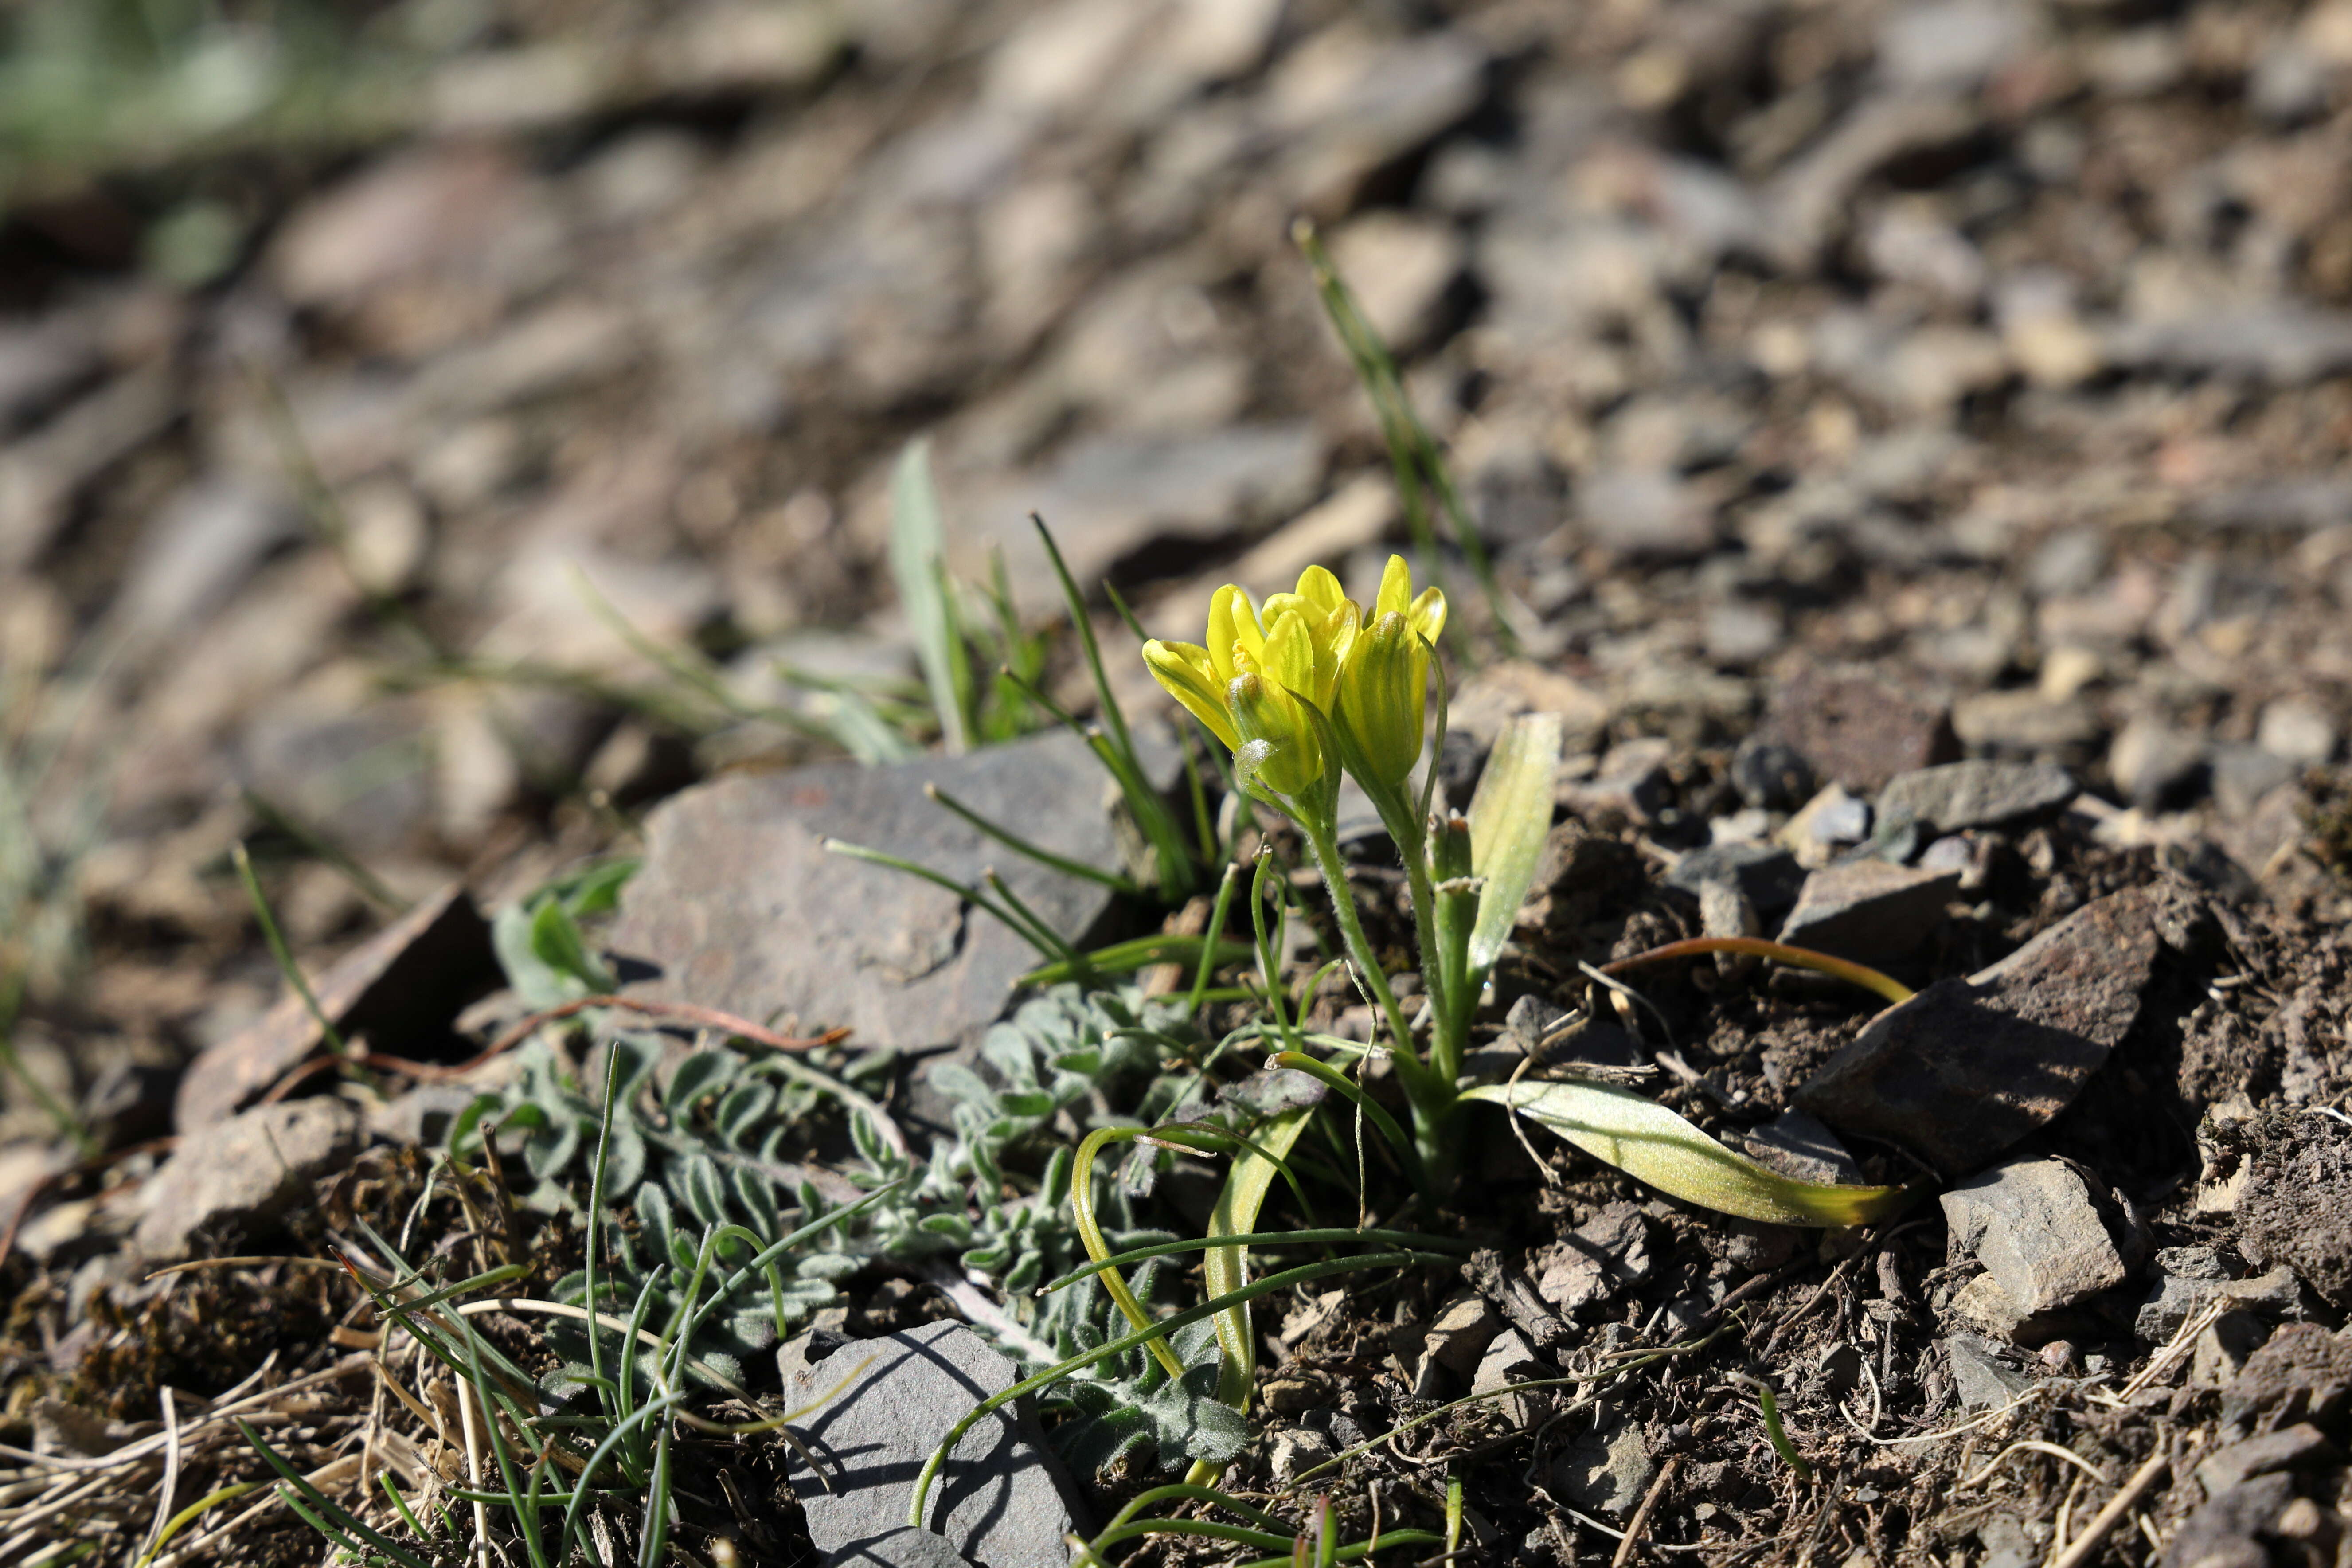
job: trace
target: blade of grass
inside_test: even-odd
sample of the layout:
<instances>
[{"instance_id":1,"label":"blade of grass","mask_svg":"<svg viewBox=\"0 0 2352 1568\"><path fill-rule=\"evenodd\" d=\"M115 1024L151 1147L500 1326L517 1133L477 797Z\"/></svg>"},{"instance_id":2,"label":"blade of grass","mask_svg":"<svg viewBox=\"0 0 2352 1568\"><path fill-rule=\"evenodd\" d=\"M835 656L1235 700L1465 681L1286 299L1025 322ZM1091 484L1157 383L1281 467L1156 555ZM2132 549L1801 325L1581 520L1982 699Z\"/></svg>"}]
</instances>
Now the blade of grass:
<instances>
[{"instance_id":1,"label":"blade of grass","mask_svg":"<svg viewBox=\"0 0 2352 1568\"><path fill-rule=\"evenodd\" d=\"M949 624L945 585L939 568L945 548L940 510L931 473L929 439L920 437L908 443L894 467L890 489L891 514L888 557L891 573L940 723L944 748L952 755L967 751L971 739L963 697L954 673L959 639Z\"/></svg>"},{"instance_id":2,"label":"blade of grass","mask_svg":"<svg viewBox=\"0 0 2352 1568\"><path fill-rule=\"evenodd\" d=\"M988 819L934 784L927 782L923 789L927 797L973 826L983 835L1062 874L1095 882L1132 897L1140 890L1126 877L1055 854Z\"/></svg>"},{"instance_id":3,"label":"blade of grass","mask_svg":"<svg viewBox=\"0 0 2352 1568\"><path fill-rule=\"evenodd\" d=\"M1049 963L1067 962L1064 953L1041 939L1013 915L975 888L906 858L835 838L822 840L822 847L828 852L910 874L952 892L992 915L1035 948Z\"/></svg>"},{"instance_id":4,"label":"blade of grass","mask_svg":"<svg viewBox=\"0 0 2352 1568\"><path fill-rule=\"evenodd\" d=\"M246 844L241 838L232 846L232 858L268 947L284 978L305 1005L331 1050L340 1057L348 1055L347 1044L320 1005L310 985L295 961L262 891Z\"/></svg>"}]
</instances>

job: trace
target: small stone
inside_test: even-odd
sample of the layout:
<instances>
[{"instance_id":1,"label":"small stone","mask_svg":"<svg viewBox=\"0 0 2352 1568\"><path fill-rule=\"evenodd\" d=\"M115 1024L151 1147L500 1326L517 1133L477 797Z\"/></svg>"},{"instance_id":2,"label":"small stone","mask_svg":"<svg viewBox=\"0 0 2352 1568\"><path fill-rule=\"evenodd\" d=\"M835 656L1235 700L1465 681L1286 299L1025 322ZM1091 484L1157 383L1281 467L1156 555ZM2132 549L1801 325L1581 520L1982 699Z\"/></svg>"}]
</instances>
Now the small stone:
<instances>
[{"instance_id":1,"label":"small stone","mask_svg":"<svg viewBox=\"0 0 2352 1568\"><path fill-rule=\"evenodd\" d=\"M1537 1280L1537 1291L1564 1315L1607 1300L1620 1289L1640 1283L1650 1276L1657 1262L1650 1246L1648 1219L1637 1205L1625 1202L1612 1203L1560 1239Z\"/></svg>"},{"instance_id":2,"label":"small stone","mask_svg":"<svg viewBox=\"0 0 2352 1568\"><path fill-rule=\"evenodd\" d=\"M1780 683L1773 691L1757 732L1760 740L1790 747L1807 759L1816 777L1864 794L1875 793L1896 775L1958 759L1959 748L1947 708L1868 670L1813 668Z\"/></svg>"},{"instance_id":3,"label":"small stone","mask_svg":"<svg viewBox=\"0 0 2352 1568\"><path fill-rule=\"evenodd\" d=\"M1972 1334L1952 1334L1943 1341L1957 1392L1964 1407L1972 1410L2006 1405L2038 1380L2008 1361L1994 1343Z\"/></svg>"},{"instance_id":4,"label":"small stone","mask_svg":"<svg viewBox=\"0 0 2352 1568\"><path fill-rule=\"evenodd\" d=\"M797 1435L829 1469L829 1485L796 1465L790 1478L802 1500L811 1541L822 1552L848 1552L907 1527L908 1489L938 1444L974 1405L1013 1385L1014 1366L962 1323L941 1321L870 1340L849 1341L823 1359L810 1361L811 1342L805 1336L779 1349L788 1406L805 1405L848 1382L794 1426ZM930 1498L930 1521L954 1551L990 1568L1067 1568L1066 1534L1080 1528L1085 1512L1031 1415L1017 1407L1001 1409L980 1421L957 1445L937 1477Z\"/></svg>"},{"instance_id":5,"label":"small stone","mask_svg":"<svg viewBox=\"0 0 2352 1568\"><path fill-rule=\"evenodd\" d=\"M2230 1384L2269 1336L2270 1327L2250 1310L2225 1310L2200 1334L2191 1353L2187 1386L2217 1391Z\"/></svg>"},{"instance_id":6,"label":"small stone","mask_svg":"<svg viewBox=\"0 0 2352 1568\"><path fill-rule=\"evenodd\" d=\"M2334 1447L2316 1427L2303 1422L2219 1449L2201 1460L2196 1467L2195 1477L2210 1497L2222 1493L2256 1476L2297 1468L2330 1460Z\"/></svg>"},{"instance_id":7,"label":"small stone","mask_svg":"<svg viewBox=\"0 0 2352 1568\"><path fill-rule=\"evenodd\" d=\"M2117 790L2134 805L2151 810L2182 804L2201 784L2209 752L2202 740L2152 716L2142 715L2128 721L2115 738L2107 757L2108 771Z\"/></svg>"},{"instance_id":8,"label":"small stone","mask_svg":"<svg viewBox=\"0 0 2352 1568\"><path fill-rule=\"evenodd\" d=\"M2058 1160L2011 1161L1947 1192L1941 1200L1955 1255L1978 1258L2011 1300L2028 1316L2071 1305L2122 1282L2126 1272L2083 1179L2072 1167Z\"/></svg>"},{"instance_id":9,"label":"small stone","mask_svg":"<svg viewBox=\"0 0 2352 1568\"><path fill-rule=\"evenodd\" d=\"M1715 504L1700 487L1666 471L1635 468L1600 472L1584 480L1576 492L1575 508L1592 543L1628 559L1649 561L1689 560L1713 550L1718 537Z\"/></svg>"},{"instance_id":10,"label":"small stone","mask_svg":"<svg viewBox=\"0 0 2352 1568\"><path fill-rule=\"evenodd\" d=\"M1953 711L1953 726L1959 739L1974 749L1997 754L2028 756L2053 752L2067 756L2086 755L2106 731L2095 710L2075 697L2055 697L2042 689L2021 689L1980 693L1959 701Z\"/></svg>"},{"instance_id":11,"label":"small stone","mask_svg":"<svg viewBox=\"0 0 2352 1568\"><path fill-rule=\"evenodd\" d=\"M1815 1118L1799 1110L1786 1110L1771 1121L1749 1130L1745 1138L1747 1152L1757 1160L1794 1179L1824 1184L1860 1184L1864 1179L1858 1164L1832 1131Z\"/></svg>"},{"instance_id":12,"label":"small stone","mask_svg":"<svg viewBox=\"0 0 2352 1568\"><path fill-rule=\"evenodd\" d=\"M199 1237L233 1243L262 1236L309 1195L312 1180L338 1170L357 1152L362 1141L362 1114L356 1107L332 1098L310 1098L262 1107L184 1136L170 1160L150 1180L147 1208L133 1235L134 1247L147 1260L166 1261L185 1256Z\"/></svg>"},{"instance_id":13,"label":"small stone","mask_svg":"<svg viewBox=\"0 0 2352 1568\"><path fill-rule=\"evenodd\" d=\"M2157 929L2166 895L2154 888L2124 890L2087 906L1968 981L1942 980L1881 1015L1818 1071L1795 1097L1799 1107L1845 1131L1897 1141L1950 1177L1974 1171L2063 1111L2138 1020L2142 996L2162 948Z\"/></svg>"},{"instance_id":14,"label":"small stone","mask_svg":"<svg viewBox=\"0 0 2352 1568\"><path fill-rule=\"evenodd\" d=\"M2167 1274L2154 1294L2137 1310L2134 1331L2149 1344L2159 1346L2170 1342L2189 1320L2216 1300L2227 1301L2275 1317L2302 1314L2304 1291L2292 1271L2282 1266L2259 1276L2240 1279L2209 1279Z\"/></svg>"},{"instance_id":15,"label":"small stone","mask_svg":"<svg viewBox=\"0 0 2352 1568\"><path fill-rule=\"evenodd\" d=\"M1473 1292L1459 1292L1442 1307L1429 1327L1425 1351L1429 1357L1464 1378L1474 1377L1490 1342L1502 1329L1502 1321L1484 1297Z\"/></svg>"},{"instance_id":16,"label":"small stone","mask_svg":"<svg viewBox=\"0 0 2352 1568\"><path fill-rule=\"evenodd\" d=\"M1698 895L1710 885L1729 887L1747 899L1759 912L1776 914L1795 905L1805 877L1795 858L1780 847L1756 844L1716 845L1685 853L1664 878L1667 884Z\"/></svg>"},{"instance_id":17,"label":"small stone","mask_svg":"<svg viewBox=\"0 0 2352 1568\"><path fill-rule=\"evenodd\" d=\"M1801 753L1791 747L1749 738L1735 752L1731 764L1732 782L1748 805L1771 811L1793 811L1814 794L1812 771Z\"/></svg>"},{"instance_id":18,"label":"small stone","mask_svg":"<svg viewBox=\"0 0 2352 1568\"><path fill-rule=\"evenodd\" d=\"M1874 814L1869 802L1848 792L1843 785L1832 784L1808 801L1781 829L1779 840L1791 851L1800 865L1813 870L1827 865L1841 852L1870 839Z\"/></svg>"},{"instance_id":19,"label":"small stone","mask_svg":"<svg viewBox=\"0 0 2352 1568\"><path fill-rule=\"evenodd\" d=\"M1505 1329L1490 1342L1477 1366L1472 1386L1473 1394L1490 1394L1517 1383L1542 1379L1549 1371L1517 1330Z\"/></svg>"},{"instance_id":20,"label":"small stone","mask_svg":"<svg viewBox=\"0 0 2352 1568\"><path fill-rule=\"evenodd\" d=\"M331 965L312 980L311 990L322 1012L346 1037L365 1036L405 1056L423 1056L425 1042L451 1037L451 1023L465 1005L486 993L499 978L488 925L461 885L453 883ZM184 1134L224 1121L319 1049L324 1038L310 1008L299 995L288 994L255 1023L201 1053L182 1078L175 1102L175 1122Z\"/></svg>"},{"instance_id":21,"label":"small stone","mask_svg":"<svg viewBox=\"0 0 2352 1568\"><path fill-rule=\"evenodd\" d=\"M1969 760L1898 775L1880 792L1875 807L1881 824L1907 818L1948 834L1973 828L2008 828L2055 814L2075 796L2077 785L2066 769L2054 765Z\"/></svg>"},{"instance_id":22,"label":"small stone","mask_svg":"<svg viewBox=\"0 0 2352 1568\"><path fill-rule=\"evenodd\" d=\"M1832 865L1809 874L1778 939L1787 944L1811 948L1864 963L1895 961L1911 956L1944 917L1946 906L1958 889L1959 875L1895 865L1883 860L1864 859Z\"/></svg>"},{"instance_id":23,"label":"small stone","mask_svg":"<svg viewBox=\"0 0 2352 1568\"><path fill-rule=\"evenodd\" d=\"M1552 1468L1553 1484L1564 1499L1579 1508L1622 1516L1636 1505L1645 1492L1656 1469L1638 1423L1624 1420L1604 1432L1584 1432L1572 1441Z\"/></svg>"},{"instance_id":24,"label":"small stone","mask_svg":"<svg viewBox=\"0 0 2352 1568\"><path fill-rule=\"evenodd\" d=\"M1330 254L1341 276L1349 280L1363 314L1395 354L1409 355L1421 346L1440 324L1445 301L1462 274L1465 247L1458 226L1383 207L1350 221L1330 236Z\"/></svg>"},{"instance_id":25,"label":"small stone","mask_svg":"<svg viewBox=\"0 0 2352 1568\"><path fill-rule=\"evenodd\" d=\"M1674 748L1663 738L1652 737L1621 742L1608 752L1597 774L1589 780L1562 780L1554 790L1556 802L1596 827L1607 830L1629 825L1647 825L1672 801L1672 787L1666 766Z\"/></svg>"},{"instance_id":26,"label":"small stone","mask_svg":"<svg viewBox=\"0 0 2352 1568\"><path fill-rule=\"evenodd\" d=\"M2304 766L2321 766L2332 761L2342 736L2334 717L2306 697L2292 696L2277 699L2265 705L2257 726L2256 745L2286 762Z\"/></svg>"},{"instance_id":27,"label":"small stone","mask_svg":"<svg viewBox=\"0 0 2352 1568\"><path fill-rule=\"evenodd\" d=\"M2292 784L2302 771L2299 764L2259 745L2225 744L2215 747L2210 758L2210 786L2215 804L2226 818L2241 821L2252 816L2265 797L2281 786Z\"/></svg>"},{"instance_id":28,"label":"small stone","mask_svg":"<svg viewBox=\"0 0 2352 1568\"><path fill-rule=\"evenodd\" d=\"M1267 1463L1274 1478L1277 1482L1289 1483L1303 1472L1331 1458L1335 1452L1330 1438L1324 1433L1310 1427L1295 1427L1275 1433L1272 1437Z\"/></svg>"}]
</instances>

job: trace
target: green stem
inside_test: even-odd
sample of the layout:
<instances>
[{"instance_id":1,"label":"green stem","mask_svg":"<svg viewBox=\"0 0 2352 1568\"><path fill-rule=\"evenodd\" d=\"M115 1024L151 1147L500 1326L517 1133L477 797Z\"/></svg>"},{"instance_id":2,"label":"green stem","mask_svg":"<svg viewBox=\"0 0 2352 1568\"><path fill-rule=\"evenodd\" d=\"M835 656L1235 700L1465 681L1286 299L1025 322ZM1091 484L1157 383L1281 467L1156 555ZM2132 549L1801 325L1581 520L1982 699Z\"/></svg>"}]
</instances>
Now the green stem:
<instances>
[{"instance_id":1,"label":"green stem","mask_svg":"<svg viewBox=\"0 0 2352 1568\"><path fill-rule=\"evenodd\" d=\"M1355 961L1389 1026L1401 1069L1417 1076L1423 1066L1412 1046L1411 1032L1371 946L1361 927L1332 824L1300 818L1300 826L1321 876L1349 956ZM1409 1060L1412 1068L1402 1068Z\"/></svg>"}]
</instances>

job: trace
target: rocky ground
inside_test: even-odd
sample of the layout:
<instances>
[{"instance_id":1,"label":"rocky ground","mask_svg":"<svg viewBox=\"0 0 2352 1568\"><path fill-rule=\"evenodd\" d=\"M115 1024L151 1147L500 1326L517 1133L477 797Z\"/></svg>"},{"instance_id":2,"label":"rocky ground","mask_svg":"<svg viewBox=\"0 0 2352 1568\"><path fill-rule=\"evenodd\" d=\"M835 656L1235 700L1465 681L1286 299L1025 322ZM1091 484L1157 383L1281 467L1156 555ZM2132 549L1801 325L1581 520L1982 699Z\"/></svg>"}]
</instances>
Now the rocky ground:
<instances>
[{"instance_id":1,"label":"rocky ground","mask_svg":"<svg viewBox=\"0 0 2352 1568\"><path fill-rule=\"evenodd\" d=\"M1050 626L1057 599L1025 514L1047 520L1081 583L1112 582L1154 634L1192 637L1214 583L1276 588L1321 561L1363 595L1408 533L1374 423L1289 235L1308 216L1399 355L1496 565L1495 598L1448 552L1465 647L1447 786L1465 790L1505 717L1558 711L1571 739L1548 859L1489 1025L1497 1043L1644 1064L1685 1115L1821 1170L1939 1184L1902 1220L1830 1240L1725 1223L1546 1145L1496 1142L1463 1216L1480 1249L1461 1272L1264 1304L1263 1434L1229 1479L1427 1523L1459 1475L1488 1561L1816 1564L2333 1562L2352 1373L2347 938L2352 906L2352 6L1964 0L1341 5L1306 0L512 4L420 76L391 136L190 153L26 183L0 234L0 958L24 985L0 1138L5 1553L93 1541L107 1562L138 1555L173 1421L253 1387L323 1465L368 1463L367 1312L332 1277L292 1264L142 1279L153 1264L221 1252L310 1257L410 1205L455 1249L485 1223L417 1173L464 1089L437 1079L530 1012L480 918L593 856L647 854L601 942L661 972L635 995L912 1053L976 1037L1030 957L950 897L823 857L822 835L881 840L973 875L989 855L921 800L929 775L1079 858L1119 853L1076 745L1049 742L864 771L819 737L851 707L824 683L918 679L887 563L891 465L929 435L953 566L977 580L996 546L1017 609ZM1923 994L1874 1018L1866 993L1707 961L1625 973L1638 1005L1580 970L1699 933L1768 933L1875 964ZM343 1088L262 939L230 854L242 840L328 1014L384 1060ZM822 1331L860 1337L986 1311L970 1288L873 1268ZM213 276L177 283L141 237L196 196L230 226ZM1044 875L1013 883L1071 934L1159 918ZM816 1560L772 1453L774 1510L727 1537L761 1562ZM309 1562L319 1543L281 1515L196 1552ZM1622 1350L1708 1347L1405 1426L1463 1393L1611 1371ZM1133 710L1164 711L1105 600L1098 621ZM1805 1474L1777 1454L1738 1374L1771 1380ZM215 1421L172 1486L245 1474ZM888 1103L916 1137L945 1113L905 1081ZM1063 636L1047 679L1066 703L1092 700ZM1231 1547L1160 1541L1154 1561L1239 1560ZM1399 896L1362 837L1367 901ZM682 1545L709 1562L723 1504Z\"/></svg>"}]
</instances>

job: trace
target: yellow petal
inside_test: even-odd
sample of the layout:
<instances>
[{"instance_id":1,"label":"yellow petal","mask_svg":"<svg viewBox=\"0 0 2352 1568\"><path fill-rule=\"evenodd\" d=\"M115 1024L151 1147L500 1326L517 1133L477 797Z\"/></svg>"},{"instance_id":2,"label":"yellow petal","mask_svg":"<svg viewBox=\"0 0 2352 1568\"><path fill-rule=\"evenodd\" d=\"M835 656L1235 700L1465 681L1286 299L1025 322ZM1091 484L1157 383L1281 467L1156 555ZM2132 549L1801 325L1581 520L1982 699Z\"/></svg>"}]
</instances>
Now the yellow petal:
<instances>
[{"instance_id":1,"label":"yellow petal","mask_svg":"<svg viewBox=\"0 0 2352 1568\"><path fill-rule=\"evenodd\" d=\"M1217 678L1209 651L1194 645L1151 640L1143 645L1143 658L1157 682L1213 732L1231 750L1241 743L1223 698L1224 683Z\"/></svg>"},{"instance_id":2,"label":"yellow petal","mask_svg":"<svg viewBox=\"0 0 2352 1568\"><path fill-rule=\"evenodd\" d=\"M1314 606L1316 610L1327 615L1347 601L1344 591L1338 578L1327 568L1318 564L1307 567L1297 581L1296 597Z\"/></svg>"},{"instance_id":3,"label":"yellow petal","mask_svg":"<svg viewBox=\"0 0 2352 1568\"><path fill-rule=\"evenodd\" d=\"M1446 621L1447 606L1443 592L1434 585L1423 591L1413 602L1408 613L1408 618L1412 629L1433 645L1438 642Z\"/></svg>"},{"instance_id":4,"label":"yellow petal","mask_svg":"<svg viewBox=\"0 0 2352 1568\"><path fill-rule=\"evenodd\" d=\"M1390 613L1406 613L1409 609L1412 594L1410 567L1402 555L1391 553L1385 566L1371 618L1375 621Z\"/></svg>"},{"instance_id":5,"label":"yellow petal","mask_svg":"<svg viewBox=\"0 0 2352 1568\"><path fill-rule=\"evenodd\" d=\"M1259 670L1292 692L1312 698L1315 692L1316 647L1306 618L1295 610L1287 610L1275 620L1265 637Z\"/></svg>"},{"instance_id":6,"label":"yellow petal","mask_svg":"<svg viewBox=\"0 0 2352 1568\"><path fill-rule=\"evenodd\" d=\"M1245 590L1232 584L1219 587L1212 598L1207 628L1207 648L1221 682L1231 680L1238 671L1235 648L1245 649L1253 663L1262 660L1263 636L1256 609Z\"/></svg>"}]
</instances>

